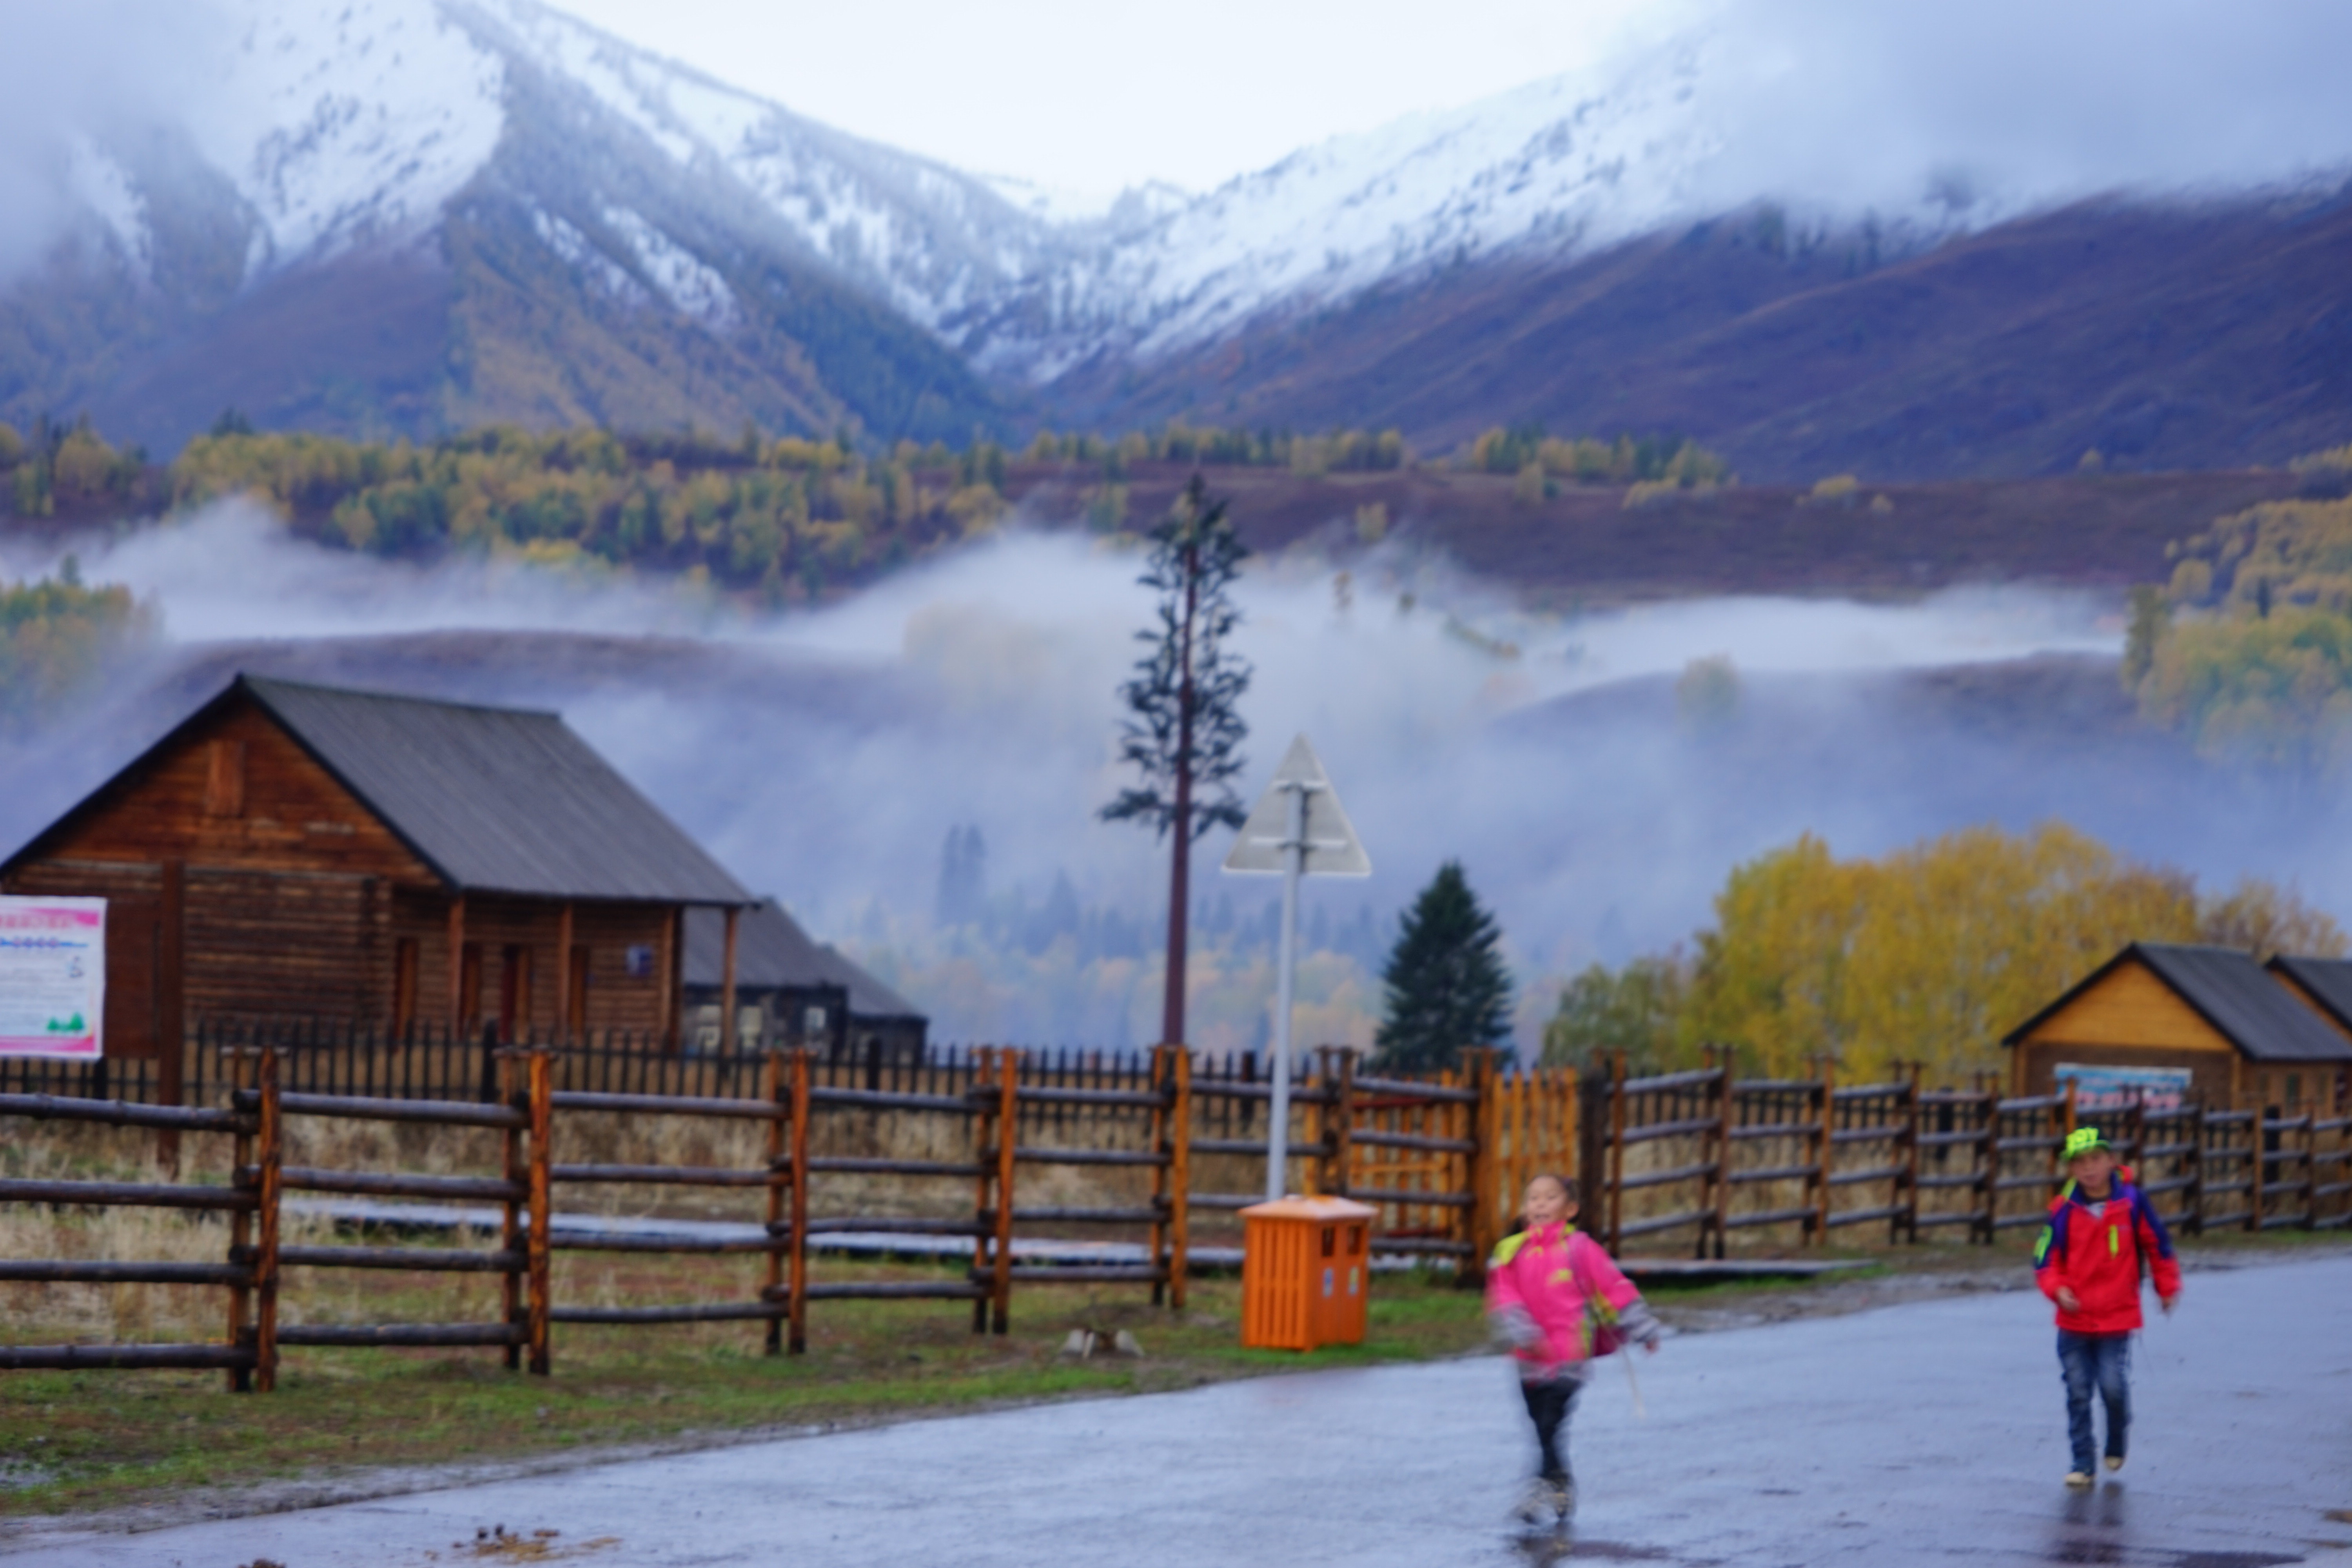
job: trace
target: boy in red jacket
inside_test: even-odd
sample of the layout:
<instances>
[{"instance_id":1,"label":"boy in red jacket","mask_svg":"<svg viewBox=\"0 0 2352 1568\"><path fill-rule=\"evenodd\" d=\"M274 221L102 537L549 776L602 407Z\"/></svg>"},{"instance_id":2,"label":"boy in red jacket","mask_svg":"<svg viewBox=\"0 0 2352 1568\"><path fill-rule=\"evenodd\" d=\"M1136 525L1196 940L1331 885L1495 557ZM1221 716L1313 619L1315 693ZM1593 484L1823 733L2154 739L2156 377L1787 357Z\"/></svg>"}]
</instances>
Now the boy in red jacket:
<instances>
[{"instance_id":1,"label":"boy in red jacket","mask_svg":"<svg viewBox=\"0 0 2352 1568\"><path fill-rule=\"evenodd\" d=\"M1531 1525L1552 1514L1564 1522L1575 1510L1575 1489L1566 1459L1565 1426L1593 1358L1611 1352L1620 1342L1631 1341L1656 1352L1662 1329L1633 1285L1599 1244L1572 1227L1579 1205L1576 1184L1565 1177L1543 1173L1528 1183L1524 1197L1525 1229L1503 1238L1488 1263L1486 1309L1496 1336L1511 1348L1539 1450L1539 1474L1517 1512Z\"/></svg>"},{"instance_id":2,"label":"boy in red jacket","mask_svg":"<svg viewBox=\"0 0 2352 1568\"><path fill-rule=\"evenodd\" d=\"M2093 1127L2071 1132L2063 1148L2071 1181L2051 1205L2051 1218L2036 1247L2036 1281L2057 1307L2057 1345L2067 1396L2072 1466L2064 1479L2070 1489L2093 1485L2095 1459L2091 1394L2095 1386L2106 1411L2105 1466L2112 1473L2124 1468L2129 1419L2128 1356L2130 1334L2143 1325L2138 1290L2144 1264L2152 1277L2161 1308L2169 1314L2180 1290L2180 1275L2170 1237L2152 1205L2119 1167L2111 1147Z\"/></svg>"}]
</instances>

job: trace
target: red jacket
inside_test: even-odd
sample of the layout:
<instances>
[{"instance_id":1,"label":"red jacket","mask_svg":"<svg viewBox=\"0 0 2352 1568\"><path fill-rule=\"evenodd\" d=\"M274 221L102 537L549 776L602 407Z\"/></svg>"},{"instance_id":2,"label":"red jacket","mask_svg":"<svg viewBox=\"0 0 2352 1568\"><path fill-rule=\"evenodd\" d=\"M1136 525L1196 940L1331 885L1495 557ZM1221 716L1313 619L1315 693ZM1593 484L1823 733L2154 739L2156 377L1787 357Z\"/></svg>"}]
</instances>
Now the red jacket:
<instances>
[{"instance_id":1,"label":"red jacket","mask_svg":"<svg viewBox=\"0 0 2352 1568\"><path fill-rule=\"evenodd\" d=\"M2079 1304L2075 1310L2060 1310L2056 1317L2059 1329L2090 1334L2122 1334L2142 1327L2139 1288L2144 1260L2160 1299L2168 1300L2180 1290L2180 1276L2171 1239L2154 1206L2119 1168L2098 1214L2072 1182L2051 1205L2051 1218L2036 1247L2036 1280L2044 1294L2055 1302L2060 1288L2071 1288Z\"/></svg>"}]
</instances>

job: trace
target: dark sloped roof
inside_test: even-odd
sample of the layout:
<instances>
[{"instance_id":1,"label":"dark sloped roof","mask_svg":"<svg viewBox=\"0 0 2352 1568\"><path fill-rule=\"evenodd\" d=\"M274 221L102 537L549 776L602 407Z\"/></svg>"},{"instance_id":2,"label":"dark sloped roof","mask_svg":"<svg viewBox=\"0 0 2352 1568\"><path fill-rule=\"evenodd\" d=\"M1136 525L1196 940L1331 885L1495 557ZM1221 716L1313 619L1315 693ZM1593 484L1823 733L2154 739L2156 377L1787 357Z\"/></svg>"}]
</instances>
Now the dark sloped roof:
<instances>
[{"instance_id":1,"label":"dark sloped roof","mask_svg":"<svg viewBox=\"0 0 2352 1568\"><path fill-rule=\"evenodd\" d=\"M830 946L814 942L777 901L771 898L742 912L737 935L737 982L739 992L786 987L837 986L845 991L852 1017L870 1019L921 1019L925 1016L911 1004ZM688 986L716 988L724 983L724 915L717 910L689 910L686 914L685 982Z\"/></svg>"},{"instance_id":2,"label":"dark sloped roof","mask_svg":"<svg viewBox=\"0 0 2352 1568\"><path fill-rule=\"evenodd\" d=\"M2345 1028L2352 1029L2352 960L2294 957L2284 954L2273 957L2266 967L2294 981Z\"/></svg>"},{"instance_id":3,"label":"dark sloped roof","mask_svg":"<svg viewBox=\"0 0 2352 1568\"><path fill-rule=\"evenodd\" d=\"M461 890L588 900L734 904L751 902L749 892L552 712L491 708L313 686L240 675L236 682L451 886Z\"/></svg>"},{"instance_id":4,"label":"dark sloped roof","mask_svg":"<svg viewBox=\"0 0 2352 1568\"><path fill-rule=\"evenodd\" d=\"M2250 1059L2263 1061L2352 1061L2352 1045L2288 992L2243 950L2215 946L2141 942L2131 944L2003 1039L2006 1046L2016 1043L2121 963L2136 958Z\"/></svg>"}]
</instances>

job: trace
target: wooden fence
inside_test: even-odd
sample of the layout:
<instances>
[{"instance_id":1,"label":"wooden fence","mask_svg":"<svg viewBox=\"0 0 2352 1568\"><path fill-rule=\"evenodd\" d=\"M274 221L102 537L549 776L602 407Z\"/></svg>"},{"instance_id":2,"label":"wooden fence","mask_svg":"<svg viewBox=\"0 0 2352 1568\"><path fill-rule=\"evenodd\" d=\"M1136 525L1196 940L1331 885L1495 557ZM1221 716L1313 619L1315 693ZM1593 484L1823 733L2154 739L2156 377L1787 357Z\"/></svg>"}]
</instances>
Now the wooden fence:
<instances>
[{"instance_id":1,"label":"wooden fence","mask_svg":"<svg viewBox=\"0 0 2352 1568\"><path fill-rule=\"evenodd\" d=\"M1696 1255L1723 1257L1733 1233L1756 1229L1821 1246L1846 1228L1885 1226L1888 1243L1916 1242L1922 1232L1957 1226L1970 1241L1990 1244L2001 1232L2041 1225L2063 1179L2063 1145L2079 1119L2072 1094L2008 1099L1990 1089L1925 1089L1915 1077L1890 1082L1842 1086L1825 1066L1811 1079L1736 1079L1727 1065L1650 1078L1625 1078L1622 1062L1583 1084L1585 1213L1588 1226L1615 1251L1666 1235L1685 1237ZM2352 1118L2179 1107L2155 1110L2135 1103L2102 1114L2098 1123L2169 1223L2193 1235L2225 1228L2336 1228L2352 1222Z\"/></svg>"},{"instance_id":2,"label":"wooden fence","mask_svg":"<svg viewBox=\"0 0 2352 1568\"><path fill-rule=\"evenodd\" d=\"M0 1346L0 1367L218 1367L236 1388L270 1389L282 1349L373 1345L488 1347L543 1373L560 1324L759 1321L772 1353L804 1349L811 1303L880 1297L970 1301L974 1331L1006 1331L1016 1287L1129 1284L1182 1307L1198 1221L1215 1226L1262 1196L1271 1087L1246 1063L1209 1065L1173 1047L1137 1062L981 1048L928 1063L836 1062L797 1052L673 1069L646 1065L637 1088L584 1087L637 1068L631 1056L517 1047L487 1052L492 1092L434 1098L410 1093L421 1083L471 1082L482 1064L446 1041L450 1076L320 1072L310 1041L219 1040L211 1107L51 1093L0 1092L0 1115L230 1136L226 1184L0 1179L0 1202L223 1211L230 1226L220 1263L0 1259L0 1280L211 1287L226 1291L226 1338L211 1344ZM2042 1221L2076 1115L2072 1097L2003 1098L1990 1089L1924 1089L1915 1077L1880 1083L1738 1079L1727 1060L1672 1075L1503 1071L1486 1052L1430 1079L1376 1078L1336 1049L1303 1065L1292 1090L1289 1190L1345 1195L1379 1205L1374 1248L1476 1268L1537 1173L1577 1173L1584 1189L1584 1223L1617 1252L1669 1244L1720 1258L1735 1236L1819 1246L1852 1230L1907 1243L1947 1226L1980 1243ZM2352 1119L2215 1110L2128 1107L2101 1121L2170 1224L2189 1231L2352 1225ZM492 1321L360 1325L279 1324L277 1301L286 1268L425 1270L497 1275L502 1310ZM289 1245L280 1239L287 1194L497 1205L499 1238L487 1248ZM648 1307L556 1300L550 1257L556 1251L742 1254L756 1268L729 1298ZM459 1175L289 1166L287 1125L312 1117L494 1132L492 1169ZM604 1184L732 1189L759 1194L756 1235L593 1232L554 1226L556 1190ZM761 1160L744 1168L567 1162L562 1152L589 1117L751 1121L762 1130ZM970 1243L969 1263L952 1277L811 1278L810 1239L831 1232ZM1024 1261L1019 1240L1129 1233L1141 1244L1129 1260ZM948 1142L851 1152L842 1126L887 1117L924 1119ZM929 1215L874 1212L875 1178L906 1188L970 1192L970 1209L932 1202ZM1077 1203L1041 1174L1059 1167L1126 1184Z\"/></svg>"}]
</instances>

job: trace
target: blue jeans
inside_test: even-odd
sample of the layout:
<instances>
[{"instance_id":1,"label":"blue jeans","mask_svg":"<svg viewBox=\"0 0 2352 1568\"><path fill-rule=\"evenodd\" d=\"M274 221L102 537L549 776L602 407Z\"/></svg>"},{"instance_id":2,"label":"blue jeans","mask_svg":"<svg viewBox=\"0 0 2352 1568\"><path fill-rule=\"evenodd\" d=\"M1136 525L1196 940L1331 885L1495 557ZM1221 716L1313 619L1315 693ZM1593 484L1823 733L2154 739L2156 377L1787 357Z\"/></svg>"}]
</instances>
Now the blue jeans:
<instances>
[{"instance_id":1,"label":"blue jeans","mask_svg":"<svg viewBox=\"0 0 2352 1568\"><path fill-rule=\"evenodd\" d=\"M2072 1469L2087 1474L2095 1472L2095 1455L2091 1400L2095 1386L2106 1410L2106 1457L2124 1458L2129 1421L2129 1333L2088 1334L2059 1330L2057 1346L2066 1392Z\"/></svg>"}]
</instances>

